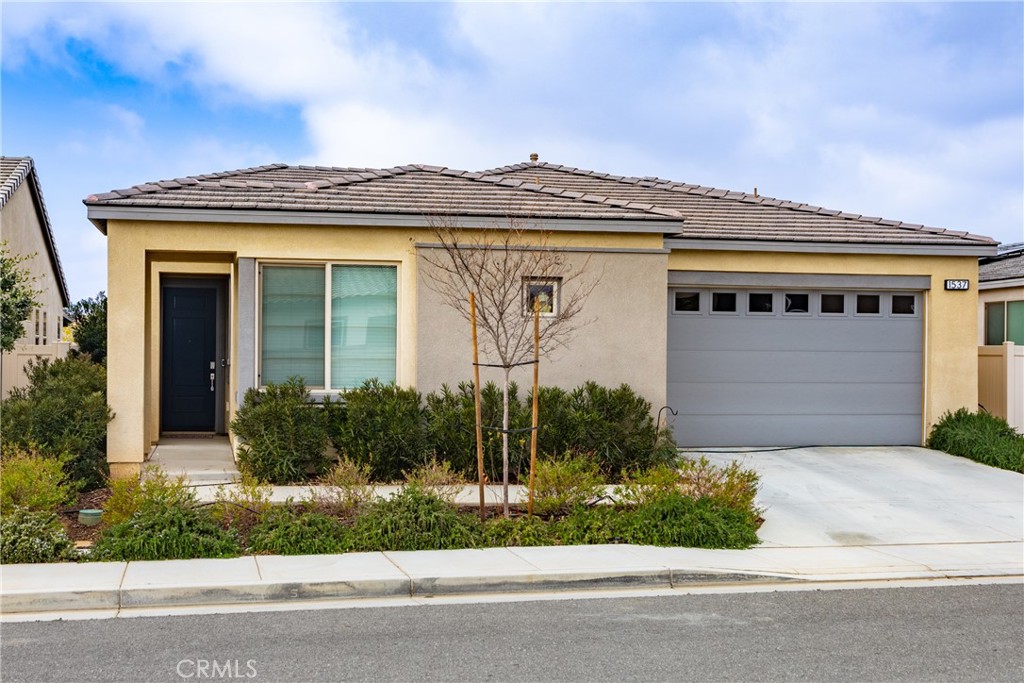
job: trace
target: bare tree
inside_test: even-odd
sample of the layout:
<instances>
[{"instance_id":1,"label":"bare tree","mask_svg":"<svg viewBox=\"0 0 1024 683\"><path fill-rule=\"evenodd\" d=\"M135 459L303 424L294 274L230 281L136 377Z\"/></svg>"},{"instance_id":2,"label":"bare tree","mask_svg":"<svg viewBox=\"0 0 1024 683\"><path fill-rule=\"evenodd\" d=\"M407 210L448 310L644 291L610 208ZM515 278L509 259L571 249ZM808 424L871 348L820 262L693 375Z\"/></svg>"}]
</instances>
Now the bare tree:
<instances>
[{"instance_id":1,"label":"bare tree","mask_svg":"<svg viewBox=\"0 0 1024 683\"><path fill-rule=\"evenodd\" d=\"M508 478L509 474L509 385L512 368L532 361L534 348L533 309L538 300L541 308L540 349L543 356L565 346L577 330L592 321L580 316L587 299L600 280L599 276L588 273L589 258L571 259L568 248L551 245L551 233L528 225L525 219L510 216L507 228L463 229L449 215L431 218L432 231L437 244L423 251L423 259L430 267L424 273L425 283L468 322L470 318L469 293L475 293L478 334L484 356L497 360L492 364L503 369L502 462L503 512L509 514Z\"/></svg>"}]
</instances>

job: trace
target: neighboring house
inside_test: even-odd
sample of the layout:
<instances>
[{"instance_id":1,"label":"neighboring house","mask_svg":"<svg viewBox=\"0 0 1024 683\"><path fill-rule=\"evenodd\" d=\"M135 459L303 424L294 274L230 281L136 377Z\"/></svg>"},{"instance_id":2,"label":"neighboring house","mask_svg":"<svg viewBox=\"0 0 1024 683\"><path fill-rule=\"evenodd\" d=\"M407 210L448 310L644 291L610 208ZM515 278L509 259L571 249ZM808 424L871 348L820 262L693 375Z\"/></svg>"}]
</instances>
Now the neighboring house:
<instances>
[{"instance_id":1,"label":"neighboring house","mask_svg":"<svg viewBox=\"0 0 1024 683\"><path fill-rule=\"evenodd\" d=\"M426 285L425 251L437 248L430 228L439 215L467 229L500 227L513 220L551 232L549 239L601 277L582 314L593 321L565 348L541 362L542 383L573 386L590 379L606 385L630 384L658 408L670 405L677 441L688 446L920 444L942 412L978 403L974 317L977 306L978 257L996 253L990 238L835 211L749 194L647 178L625 178L534 161L477 173L419 164L388 169L334 168L275 165L145 184L86 198L89 219L109 238L109 399L116 416L110 427L107 452L115 475L133 474L162 433L225 431L246 389L299 374L318 392L336 392L373 375L427 392L471 377L469 326ZM946 291L945 280L966 282L966 290Z\"/></svg>"},{"instance_id":2,"label":"neighboring house","mask_svg":"<svg viewBox=\"0 0 1024 683\"><path fill-rule=\"evenodd\" d=\"M996 255L980 258L979 275L978 338L979 350L979 404L985 409L1008 420L1015 428L1024 433L1024 242L1001 246Z\"/></svg>"},{"instance_id":3,"label":"neighboring house","mask_svg":"<svg viewBox=\"0 0 1024 683\"><path fill-rule=\"evenodd\" d=\"M6 397L12 388L25 386L28 382L23 368L29 360L45 357L52 358L63 357L67 354L70 344L61 341L64 309L69 305L68 291L34 163L31 157L0 157L0 239L12 254L31 257L21 265L34 277L33 287L39 291L37 298L39 305L24 324L24 334L11 352L2 354L0 365L0 397Z\"/></svg>"}]
</instances>

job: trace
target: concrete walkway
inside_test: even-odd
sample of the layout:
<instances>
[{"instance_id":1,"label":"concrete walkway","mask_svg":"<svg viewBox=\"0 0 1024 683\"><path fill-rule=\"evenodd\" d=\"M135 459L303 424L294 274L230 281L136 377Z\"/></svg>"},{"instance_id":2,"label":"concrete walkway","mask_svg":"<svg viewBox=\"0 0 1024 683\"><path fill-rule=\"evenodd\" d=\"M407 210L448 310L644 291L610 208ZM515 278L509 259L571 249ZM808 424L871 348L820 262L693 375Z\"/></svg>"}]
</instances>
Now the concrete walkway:
<instances>
[{"instance_id":1,"label":"concrete walkway","mask_svg":"<svg viewBox=\"0 0 1024 683\"><path fill-rule=\"evenodd\" d=\"M668 590L708 585L784 585L887 580L1024 577L1024 477L925 449L860 449L809 449L707 454L716 462L740 458L763 475L759 503L767 508L759 546L748 550L711 550L621 545L370 553L294 557L260 556L221 560L33 565L0 566L0 611L5 619L36 619L53 613L111 617L145 610L228 605L312 605L341 600L618 589Z\"/></svg>"},{"instance_id":2,"label":"concrete walkway","mask_svg":"<svg viewBox=\"0 0 1024 683\"><path fill-rule=\"evenodd\" d=\"M215 484L237 482L240 478L239 471L235 463L231 447L227 437L218 436L209 438L184 438L162 437L154 449L145 465L158 467L173 477L181 476L194 484Z\"/></svg>"}]
</instances>

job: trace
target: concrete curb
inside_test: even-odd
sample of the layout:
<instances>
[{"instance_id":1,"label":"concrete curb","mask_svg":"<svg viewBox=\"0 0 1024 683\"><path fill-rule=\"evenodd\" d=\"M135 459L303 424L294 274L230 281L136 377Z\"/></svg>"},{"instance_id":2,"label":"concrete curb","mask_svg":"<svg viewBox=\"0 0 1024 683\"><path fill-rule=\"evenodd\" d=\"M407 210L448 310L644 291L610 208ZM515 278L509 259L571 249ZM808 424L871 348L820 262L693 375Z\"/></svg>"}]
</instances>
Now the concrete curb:
<instances>
[{"instance_id":1,"label":"concrete curb","mask_svg":"<svg viewBox=\"0 0 1024 683\"><path fill-rule=\"evenodd\" d=\"M1024 572L1021 561L1022 542L957 546L944 545L876 548L864 547L800 548L758 548L742 551L619 545L383 552L300 556L245 556L236 558L134 562L103 562L75 564L0 565L0 616L13 617L47 613L109 612L112 617L121 610L156 609L265 604L299 604L307 602L495 594L517 594L615 590L666 590L710 585L799 584L926 579L1020 577Z\"/></svg>"},{"instance_id":2,"label":"concrete curb","mask_svg":"<svg viewBox=\"0 0 1024 683\"><path fill-rule=\"evenodd\" d=\"M469 574L425 574L410 576L403 571L394 572L391 576L345 579L269 580L256 575L238 580L222 574L221 580L202 580L203 564L209 567L213 563L255 563L253 556L228 560L188 560L163 563L99 563L91 565L8 565L0 567L4 580L0 592L0 615L11 616L38 613L157 608L383 598L416 598L481 594L555 592L594 590L669 589L683 585L792 581L797 578L765 574L674 569L666 567L626 569L581 569ZM132 576L133 570L159 564L173 564L184 573L178 579L142 581ZM82 583L98 577L82 574L96 574L94 567L101 567L107 576L92 589L84 589ZM199 577L194 577L186 563L196 563ZM265 555L264 560L287 560Z\"/></svg>"}]
</instances>

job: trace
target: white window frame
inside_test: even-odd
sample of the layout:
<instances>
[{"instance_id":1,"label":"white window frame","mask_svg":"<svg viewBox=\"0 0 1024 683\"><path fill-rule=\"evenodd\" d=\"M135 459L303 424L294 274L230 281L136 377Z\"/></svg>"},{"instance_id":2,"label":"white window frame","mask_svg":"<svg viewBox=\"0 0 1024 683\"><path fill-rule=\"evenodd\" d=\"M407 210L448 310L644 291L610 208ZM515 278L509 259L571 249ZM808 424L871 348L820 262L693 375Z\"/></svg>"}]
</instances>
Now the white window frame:
<instances>
[{"instance_id":1,"label":"white window frame","mask_svg":"<svg viewBox=\"0 0 1024 683\"><path fill-rule=\"evenodd\" d=\"M540 318L556 318L560 314L562 294L562 278L553 276L523 276L522 281L522 303L523 315L529 317L533 317L533 309L530 303L530 296L529 287L532 285L550 285L552 288L552 310L548 312L541 311L539 314Z\"/></svg>"},{"instance_id":2,"label":"white window frame","mask_svg":"<svg viewBox=\"0 0 1024 683\"><path fill-rule=\"evenodd\" d=\"M331 266L384 266L394 268L396 277L396 323L395 382L401 386L403 379L400 374L402 365L402 334L403 330L402 263L395 261L373 260L256 260L257 275L255 303L255 355L256 385L259 390L267 387L262 377L262 327L263 305L262 291L264 267L320 267L324 269L325 277L324 302L324 387L308 387L312 396L340 395L355 387L338 388L330 387L331 335Z\"/></svg>"}]
</instances>

